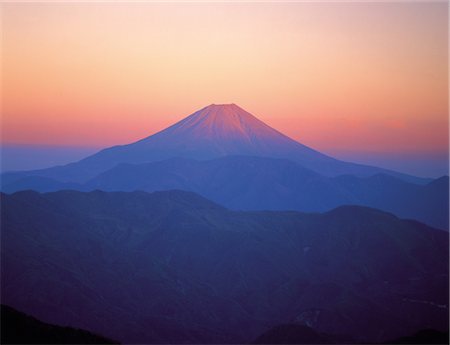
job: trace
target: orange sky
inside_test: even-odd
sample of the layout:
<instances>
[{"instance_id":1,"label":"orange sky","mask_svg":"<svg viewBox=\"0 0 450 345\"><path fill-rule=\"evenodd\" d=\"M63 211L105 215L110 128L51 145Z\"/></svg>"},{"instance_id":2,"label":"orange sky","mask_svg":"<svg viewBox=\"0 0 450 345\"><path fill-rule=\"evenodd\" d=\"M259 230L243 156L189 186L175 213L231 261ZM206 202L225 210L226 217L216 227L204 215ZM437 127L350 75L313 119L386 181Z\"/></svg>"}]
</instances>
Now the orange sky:
<instances>
[{"instance_id":1,"label":"orange sky","mask_svg":"<svg viewBox=\"0 0 450 345\"><path fill-rule=\"evenodd\" d=\"M448 96L447 3L391 3L302 3L2 3L2 143L95 146L99 147L127 143L149 135L211 103L236 103L270 125L307 145L328 152L351 150L378 152L444 152L448 150Z\"/></svg>"}]
</instances>

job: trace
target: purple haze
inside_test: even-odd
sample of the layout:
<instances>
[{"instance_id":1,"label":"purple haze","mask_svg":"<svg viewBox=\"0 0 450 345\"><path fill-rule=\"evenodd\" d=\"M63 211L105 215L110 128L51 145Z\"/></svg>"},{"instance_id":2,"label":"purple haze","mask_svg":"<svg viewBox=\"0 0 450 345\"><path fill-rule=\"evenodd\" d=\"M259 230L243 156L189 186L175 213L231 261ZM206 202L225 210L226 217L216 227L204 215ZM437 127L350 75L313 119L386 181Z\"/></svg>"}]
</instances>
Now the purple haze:
<instances>
[{"instance_id":1,"label":"purple haze","mask_svg":"<svg viewBox=\"0 0 450 345\"><path fill-rule=\"evenodd\" d=\"M57 165L61 165L73 162L88 156L100 150L100 148L94 147L49 146L33 145L3 145L1 148L1 154L0 171L29 170L51 167ZM332 156L342 160L371 165L417 176L435 178L449 174L449 165L448 156L446 153L407 155L402 154L363 152L346 152L334 151L328 153Z\"/></svg>"}]
</instances>

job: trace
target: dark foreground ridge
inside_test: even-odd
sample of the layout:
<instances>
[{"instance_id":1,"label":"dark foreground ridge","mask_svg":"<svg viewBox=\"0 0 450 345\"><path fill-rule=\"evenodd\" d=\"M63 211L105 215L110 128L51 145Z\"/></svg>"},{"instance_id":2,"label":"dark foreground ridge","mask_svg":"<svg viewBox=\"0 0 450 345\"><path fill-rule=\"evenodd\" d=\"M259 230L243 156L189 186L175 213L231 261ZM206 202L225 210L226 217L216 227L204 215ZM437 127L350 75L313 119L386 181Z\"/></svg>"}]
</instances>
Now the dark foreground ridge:
<instances>
[{"instance_id":1,"label":"dark foreground ridge","mask_svg":"<svg viewBox=\"0 0 450 345\"><path fill-rule=\"evenodd\" d=\"M5 305L1 305L1 344L120 344L112 340L81 329L77 329L48 324ZM354 344L355 340L348 337L318 333L311 328L306 326L294 324L284 324L272 328L257 338L252 344ZM402 337L385 343L387 344L448 344L449 338L449 333L436 331L431 329L422 330L411 336Z\"/></svg>"},{"instance_id":2,"label":"dark foreground ridge","mask_svg":"<svg viewBox=\"0 0 450 345\"><path fill-rule=\"evenodd\" d=\"M335 343L333 337L325 334L320 334L309 327L303 325L289 324L283 324L270 329L257 338L252 344L331 344Z\"/></svg>"},{"instance_id":3,"label":"dark foreground ridge","mask_svg":"<svg viewBox=\"0 0 450 345\"><path fill-rule=\"evenodd\" d=\"M81 329L77 329L70 327L62 327L42 322L35 318L18 311L8 306L1 304L1 344L119 344L119 343L109 339Z\"/></svg>"},{"instance_id":4,"label":"dark foreground ridge","mask_svg":"<svg viewBox=\"0 0 450 345\"><path fill-rule=\"evenodd\" d=\"M441 332L436 330L430 329L425 329L427 330L422 330L418 332L411 336L407 336L392 340L387 342L387 344L427 344L425 345L432 344L449 344L449 332Z\"/></svg>"},{"instance_id":5,"label":"dark foreground ridge","mask_svg":"<svg viewBox=\"0 0 450 345\"><path fill-rule=\"evenodd\" d=\"M252 344L357 344L354 339L348 337L318 333L311 328L306 326L294 324L284 324L272 328L264 333L255 340ZM414 335L402 337L385 342L384 344L421 344L425 345L436 344L449 344L449 333L430 329L418 331Z\"/></svg>"}]
</instances>

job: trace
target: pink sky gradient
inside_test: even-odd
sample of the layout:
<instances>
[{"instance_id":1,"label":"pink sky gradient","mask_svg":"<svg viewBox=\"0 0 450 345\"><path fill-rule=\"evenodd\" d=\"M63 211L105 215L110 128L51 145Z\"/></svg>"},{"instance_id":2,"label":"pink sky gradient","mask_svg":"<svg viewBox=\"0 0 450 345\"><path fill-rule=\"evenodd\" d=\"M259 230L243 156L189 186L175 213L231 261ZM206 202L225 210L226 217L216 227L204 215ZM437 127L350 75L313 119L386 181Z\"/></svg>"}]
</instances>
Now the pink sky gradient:
<instances>
[{"instance_id":1,"label":"pink sky gradient","mask_svg":"<svg viewBox=\"0 0 450 345\"><path fill-rule=\"evenodd\" d=\"M236 103L271 126L305 144L328 153L351 151L404 153L409 156L448 153L448 11L446 2L374 3L275 3L2 3L2 144L13 144L89 146L101 147L131 142L154 133L211 103Z\"/></svg>"}]
</instances>

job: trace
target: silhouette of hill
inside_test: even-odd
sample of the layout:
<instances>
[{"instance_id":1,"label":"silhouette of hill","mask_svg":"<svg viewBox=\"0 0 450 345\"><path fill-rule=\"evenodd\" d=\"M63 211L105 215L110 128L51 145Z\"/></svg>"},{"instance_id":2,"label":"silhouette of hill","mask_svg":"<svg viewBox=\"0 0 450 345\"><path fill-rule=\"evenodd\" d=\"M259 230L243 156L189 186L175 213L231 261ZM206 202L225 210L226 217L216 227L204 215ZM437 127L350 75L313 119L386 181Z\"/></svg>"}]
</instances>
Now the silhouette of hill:
<instances>
[{"instance_id":1,"label":"silhouette of hill","mask_svg":"<svg viewBox=\"0 0 450 345\"><path fill-rule=\"evenodd\" d=\"M119 343L84 330L67 327L52 325L40 321L35 318L18 311L13 308L2 304L1 307L1 343L4 344L117 344Z\"/></svg>"},{"instance_id":2,"label":"silhouette of hill","mask_svg":"<svg viewBox=\"0 0 450 345\"><path fill-rule=\"evenodd\" d=\"M2 239L1 244L2 302L47 322L85 329L127 343L249 343L271 327L282 324L293 323L310 327L320 334L347 334L359 342L382 342L427 328L448 331L448 232L437 230L415 221L401 220L390 214L366 207L344 206L322 214L312 214L290 211L238 212L229 210L191 192L176 191L148 193L144 192L88 192L63 191L43 194L26 191L1 196Z\"/></svg>"},{"instance_id":3,"label":"silhouette of hill","mask_svg":"<svg viewBox=\"0 0 450 345\"><path fill-rule=\"evenodd\" d=\"M272 328L265 332L254 341L251 343L256 344L359 344L355 340L348 337L325 334L316 332L311 328L303 325L293 324L283 324ZM387 344L422 344L426 345L435 344L449 344L449 336L448 332L441 332L436 330L428 329L426 330L422 330L411 336L402 337L385 342Z\"/></svg>"},{"instance_id":4,"label":"silhouette of hill","mask_svg":"<svg viewBox=\"0 0 450 345\"><path fill-rule=\"evenodd\" d=\"M434 344L449 344L449 332L441 332L436 330L430 329L422 330L418 332L411 336L403 337L386 342L386 343L391 344L423 344L427 345Z\"/></svg>"},{"instance_id":5,"label":"silhouette of hill","mask_svg":"<svg viewBox=\"0 0 450 345\"><path fill-rule=\"evenodd\" d=\"M388 344L427 344L425 345L434 344L449 344L449 337L448 332L441 332L434 329L425 329L421 330L413 335L399 338L385 342Z\"/></svg>"},{"instance_id":6,"label":"silhouette of hill","mask_svg":"<svg viewBox=\"0 0 450 345\"><path fill-rule=\"evenodd\" d=\"M309 327L301 325L291 324L284 324L272 328L257 338L252 344L330 344L334 343L330 337L316 332Z\"/></svg>"}]
</instances>

